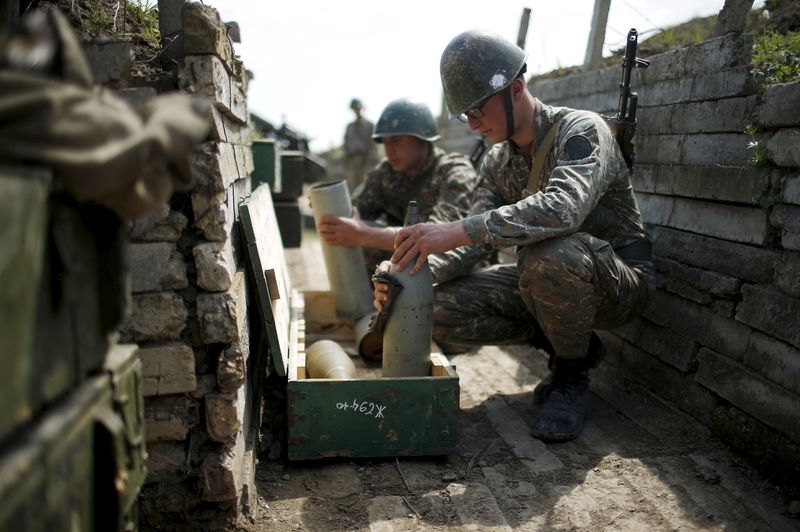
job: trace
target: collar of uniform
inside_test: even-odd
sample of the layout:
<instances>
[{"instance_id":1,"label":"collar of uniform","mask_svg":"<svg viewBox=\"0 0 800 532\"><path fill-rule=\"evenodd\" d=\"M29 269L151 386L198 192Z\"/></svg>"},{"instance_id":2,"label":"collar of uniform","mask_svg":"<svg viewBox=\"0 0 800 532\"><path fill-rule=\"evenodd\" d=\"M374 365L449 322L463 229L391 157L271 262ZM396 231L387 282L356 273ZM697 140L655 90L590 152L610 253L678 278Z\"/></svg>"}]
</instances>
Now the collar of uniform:
<instances>
[{"instance_id":1,"label":"collar of uniform","mask_svg":"<svg viewBox=\"0 0 800 532\"><path fill-rule=\"evenodd\" d=\"M418 175L412 178L414 182L421 179L421 178L430 176L438 163L439 158L444 154L443 150L435 146L431 142L431 151L429 159L425 166Z\"/></svg>"},{"instance_id":2,"label":"collar of uniform","mask_svg":"<svg viewBox=\"0 0 800 532\"><path fill-rule=\"evenodd\" d=\"M555 112L555 108L543 103L539 99L534 98L536 109L534 113L532 126L534 130L535 140L537 150L550 128L556 122ZM501 166L509 164L512 159L517 156L522 157L522 153L517 151L510 140L505 140L498 154L497 159Z\"/></svg>"},{"instance_id":3,"label":"collar of uniform","mask_svg":"<svg viewBox=\"0 0 800 532\"><path fill-rule=\"evenodd\" d=\"M536 108L534 115L533 127L535 136L536 152L537 152L549 130L558 119L556 107L550 106L543 103L534 97Z\"/></svg>"}]
</instances>

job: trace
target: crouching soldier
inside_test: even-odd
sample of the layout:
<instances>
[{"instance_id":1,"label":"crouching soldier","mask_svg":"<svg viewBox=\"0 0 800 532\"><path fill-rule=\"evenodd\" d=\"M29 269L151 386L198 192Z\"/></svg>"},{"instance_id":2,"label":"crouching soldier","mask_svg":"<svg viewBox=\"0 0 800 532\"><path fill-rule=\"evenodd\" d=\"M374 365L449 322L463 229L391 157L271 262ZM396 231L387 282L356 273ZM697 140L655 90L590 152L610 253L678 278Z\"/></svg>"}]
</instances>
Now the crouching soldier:
<instances>
[{"instance_id":1,"label":"crouching soldier","mask_svg":"<svg viewBox=\"0 0 800 532\"><path fill-rule=\"evenodd\" d=\"M495 144L481 165L479 182L467 218L440 224L420 224L398 231L392 261L414 273L428 257L435 284L433 339L468 345L529 343L549 350L551 374L537 385L533 399L541 405L532 424L532 435L548 442L574 439L583 429L589 398L589 372L602 359L602 346L593 329L609 329L625 323L644 310L654 280L651 247L634 194L626 164L608 124L596 113L546 105L529 93L524 77L526 57L521 49L491 32L468 31L455 37L443 52L439 69L450 116L459 118ZM470 274L471 264L485 253L508 247L516 247L516 263L496 265ZM380 312L390 303L386 283L376 283L375 305Z\"/></svg>"}]
</instances>

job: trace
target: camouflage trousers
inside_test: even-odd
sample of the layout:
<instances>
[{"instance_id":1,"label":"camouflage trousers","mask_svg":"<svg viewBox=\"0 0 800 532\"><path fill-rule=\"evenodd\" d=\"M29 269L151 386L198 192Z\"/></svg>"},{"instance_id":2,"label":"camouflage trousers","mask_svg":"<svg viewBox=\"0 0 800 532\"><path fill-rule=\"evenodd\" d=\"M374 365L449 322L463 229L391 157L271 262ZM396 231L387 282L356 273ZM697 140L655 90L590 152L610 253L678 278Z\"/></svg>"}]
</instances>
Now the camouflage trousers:
<instances>
[{"instance_id":1,"label":"camouflage trousers","mask_svg":"<svg viewBox=\"0 0 800 532\"><path fill-rule=\"evenodd\" d=\"M551 239L517 249L517 264L501 264L437 285L434 292L434 339L444 347L450 345L496 345L529 343L552 352L559 357L575 359L586 356L592 330L613 328L631 320L643 310L648 300L653 278L652 264L646 263L641 267L632 267L622 260L608 243L585 233L577 233L569 236Z\"/></svg>"}]
</instances>

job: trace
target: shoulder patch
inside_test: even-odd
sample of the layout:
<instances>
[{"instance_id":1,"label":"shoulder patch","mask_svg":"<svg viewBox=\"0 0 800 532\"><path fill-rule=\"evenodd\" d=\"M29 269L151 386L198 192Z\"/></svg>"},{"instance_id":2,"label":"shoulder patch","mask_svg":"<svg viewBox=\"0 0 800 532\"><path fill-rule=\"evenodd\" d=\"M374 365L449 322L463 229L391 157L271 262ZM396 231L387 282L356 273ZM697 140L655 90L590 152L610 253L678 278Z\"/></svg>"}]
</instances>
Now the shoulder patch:
<instances>
[{"instance_id":1,"label":"shoulder patch","mask_svg":"<svg viewBox=\"0 0 800 532\"><path fill-rule=\"evenodd\" d=\"M565 155L565 160L576 160L583 159L590 156L592 152L592 147L590 141L585 137L581 135L575 135L566 140L564 149Z\"/></svg>"}]
</instances>

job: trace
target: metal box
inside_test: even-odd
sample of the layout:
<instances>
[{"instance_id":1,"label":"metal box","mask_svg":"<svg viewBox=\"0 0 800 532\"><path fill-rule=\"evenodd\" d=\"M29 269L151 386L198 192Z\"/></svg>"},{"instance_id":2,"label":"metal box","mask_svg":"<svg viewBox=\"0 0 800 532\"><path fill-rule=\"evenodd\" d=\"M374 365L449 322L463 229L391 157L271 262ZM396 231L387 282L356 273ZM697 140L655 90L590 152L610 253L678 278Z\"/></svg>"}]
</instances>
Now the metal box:
<instances>
[{"instance_id":1,"label":"metal box","mask_svg":"<svg viewBox=\"0 0 800 532\"><path fill-rule=\"evenodd\" d=\"M285 248L295 248L301 246L303 222L299 205L297 200L291 201L274 201L274 208L283 244Z\"/></svg>"},{"instance_id":2,"label":"metal box","mask_svg":"<svg viewBox=\"0 0 800 532\"><path fill-rule=\"evenodd\" d=\"M314 459L333 456L368 457L445 455L455 450L458 437L459 379L454 366L440 353L432 353L430 377L382 378L380 363L369 363L357 356L352 357L358 371L358 378L350 380L320 379L307 378L305 372L305 346L322 339L337 341L350 355L356 353L352 323L337 318L330 292L294 292L292 299L292 315L288 364L287 400L288 404L288 455L290 459Z\"/></svg>"},{"instance_id":3,"label":"metal box","mask_svg":"<svg viewBox=\"0 0 800 532\"><path fill-rule=\"evenodd\" d=\"M127 257L128 244L124 225L114 213L100 205L80 204L64 193L50 192L50 171L40 168L2 164L0 170L0 239L4 244L4 252L9 259L0 269L0 354L0 440L8 437L14 430L101 368L109 346L109 335L119 327L129 300Z\"/></svg>"},{"instance_id":4,"label":"metal box","mask_svg":"<svg viewBox=\"0 0 800 532\"><path fill-rule=\"evenodd\" d=\"M347 351L355 354L353 324L336 317L331 296L325 292L298 292L292 290L270 194L267 187L259 187L240 206L248 268L252 272L261 324L266 332L274 371L287 379L288 456L290 460L311 459L340 456L353 457L375 457L445 455L456 450L458 434L459 379L455 369L440 353L432 353L431 374L425 377L381 378L379 365L370 365L357 356L352 359L360 369L359 377L351 380L311 379L305 377L305 345L322 338L338 342Z\"/></svg>"},{"instance_id":5,"label":"metal box","mask_svg":"<svg viewBox=\"0 0 800 532\"><path fill-rule=\"evenodd\" d=\"M282 191L281 174L281 166L280 145L273 139L261 139L257 140L253 140L251 146L253 157L254 168L251 174L251 181L252 189L256 189L261 184L266 183L272 191L278 193Z\"/></svg>"},{"instance_id":6,"label":"metal box","mask_svg":"<svg viewBox=\"0 0 800 532\"><path fill-rule=\"evenodd\" d=\"M273 194L276 201L282 201L295 200L302 195L303 184L305 180L306 162L306 157L304 153L299 151L283 151L280 155L281 181L281 192Z\"/></svg>"},{"instance_id":7,"label":"metal box","mask_svg":"<svg viewBox=\"0 0 800 532\"><path fill-rule=\"evenodd\" d=\"M41 406L43 393L34 378L42 374L46 377L58 373L52 369L60 364L55 360L44 366L33 364L31 358L36 334L37 292L41 284L47 237L47 203L50 175L47 171L0 165L0 239L4 244L4 259L0 271L0 356L0 415L0 440L11 434L17 426L28 421ZM56 391L62 393L71 374L64 369L65 378L54 378Z\"/></svg>"},{"instance_id":8,"label":"metal box","mask_svg":"<svg viewBox=\"0 0 800 532\"><path fill-rule=\"evenodd\" d=\"M327 172L327 164L324 159L302 151L292 150L285 150L280 152L280 158L281 186L279 191L273 190L273 199L277 201L284 201L295 200L303 194L303 184L316 182L323 179Z\"/></svg>"},{"instance_id":9,"label":"metal box","mask_svg":"<svg viewBox=\"0 0 800 532\"><path fill-rule=\"evenodd\" d=\"M141 364L138 355L138 347L133 344L120 344L110 350L103 370L89 377L45 411L33 422L18 429L13 439L5 442L0 455L0 530L50 531L63 530L109 531L138 529L138 512L137 497L146 477Z\"/></svg>"}]
</instances>

